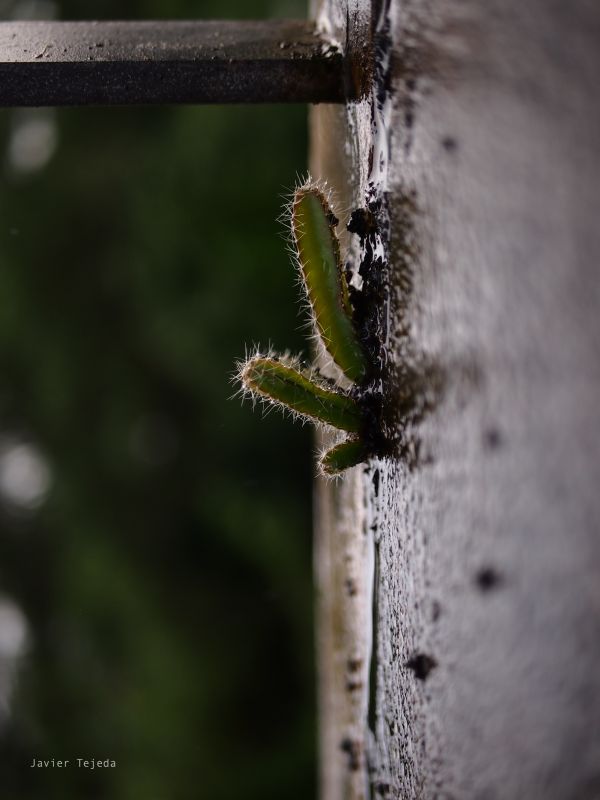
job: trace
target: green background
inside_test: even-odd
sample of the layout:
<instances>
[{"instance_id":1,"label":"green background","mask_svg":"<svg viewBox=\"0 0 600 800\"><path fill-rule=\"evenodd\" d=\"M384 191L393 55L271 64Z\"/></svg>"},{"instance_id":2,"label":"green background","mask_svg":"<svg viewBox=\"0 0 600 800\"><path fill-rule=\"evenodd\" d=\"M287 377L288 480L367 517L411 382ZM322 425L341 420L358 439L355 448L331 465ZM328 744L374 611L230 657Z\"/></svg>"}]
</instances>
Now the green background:
<instances>
[{"instance_id":1,"label":"green background","mask_svg":"<svg viewBox=\"0 0 600 800\"><path fill-rule=\"evenodd\" d=\"M284 228L276 221L284 194L306 168L306 107L261 106L60 110L50 117L58 138L55 153L42 170L16 171L7 155L21 111L0 112L0 440L32 443L45 457L52 477L45 503L25 513L4 500L0 506L0 593L23 611L29 630L27 652L18 660L14 690L0 729L0 779L2 800L71 798L133 800L312 798L315 794L315 744L311 556L311 432L231 398L234 363L253 342L298 351L304 348L294 271L285 251ZM304 17L304 2L147 0L60 2L59 19ZM117 769L29 769L32 758L115 758ZM1 10L9 17L16 4L4 3Z\"/></svg>"}]
</instances>

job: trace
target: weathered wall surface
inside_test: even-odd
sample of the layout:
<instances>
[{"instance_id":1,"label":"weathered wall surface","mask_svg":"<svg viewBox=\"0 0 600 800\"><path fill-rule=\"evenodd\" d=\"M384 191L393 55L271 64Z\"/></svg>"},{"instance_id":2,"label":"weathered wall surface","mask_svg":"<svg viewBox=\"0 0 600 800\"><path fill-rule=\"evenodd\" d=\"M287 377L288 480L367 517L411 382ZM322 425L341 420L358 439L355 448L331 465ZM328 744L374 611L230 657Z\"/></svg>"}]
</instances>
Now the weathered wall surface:
<instances>
[{"instance_id":1,"label":"weathered wall surface","mask_svg":"<svg viewBox=\"0 0 600 800\"><path fill-rule=\"evenodd\" d=\"M320 605L319 620L324 800L371 797L593 800L600 797L600 298L599 266L600 106L596 93L600 66L600 10L594 2L393 0L389 12L393 44L391 111L369 98L345 110L319 106L313 113L312 171L334 183L347 210L364 204L371 184L371 196L388 191L391 312L387 343L394 360L385 380L388 415L406 400L397 389L410 383L409 400L417 404L401 426L398 453L352 470L337 485L318 486L316 559ZM322 20L341 41L369 18L369 5L353 0L328 0L321 6Z\"/></svg>"}]
</instances>

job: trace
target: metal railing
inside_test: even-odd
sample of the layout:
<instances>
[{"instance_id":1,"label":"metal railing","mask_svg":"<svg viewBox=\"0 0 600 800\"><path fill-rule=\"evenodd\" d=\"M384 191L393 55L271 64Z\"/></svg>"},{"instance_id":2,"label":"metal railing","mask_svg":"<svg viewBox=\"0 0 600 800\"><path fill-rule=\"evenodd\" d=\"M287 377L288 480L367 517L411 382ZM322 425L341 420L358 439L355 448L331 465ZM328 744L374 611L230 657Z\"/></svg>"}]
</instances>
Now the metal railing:
<instances>
[{"instance_id":1,"label":"metal railing","mask_svg":"<svg viewBox=\"0 0 600 800\"><path fill-rule=\"evenodd\" d=\"M340 48L317 31L312 22L288 20L263 21L21 22L0 22L0 106L68 106L176 103L321 103L340 103L356 98L362 91L356 80L356 71Z\"/></svg>"}]
</instances>

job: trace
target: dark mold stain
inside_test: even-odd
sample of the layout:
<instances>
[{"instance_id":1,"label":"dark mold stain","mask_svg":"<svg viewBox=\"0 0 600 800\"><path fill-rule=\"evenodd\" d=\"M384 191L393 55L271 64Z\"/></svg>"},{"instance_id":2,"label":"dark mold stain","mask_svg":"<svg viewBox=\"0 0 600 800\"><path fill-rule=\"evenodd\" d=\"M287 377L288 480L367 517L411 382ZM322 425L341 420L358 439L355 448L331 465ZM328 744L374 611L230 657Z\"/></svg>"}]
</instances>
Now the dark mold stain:
<instances>
[{"instance_id":1,"label":"dark mold stain","mask_svg":"<svg viewBox=\"0 0 600 800\"><path fill-rule=\"evenodd\" d=\"M373 486L375 497L379 497L380 476L380 472L377 468L374 472L372 479Z\"/></svg>"},{"instance_id":2,"label":"dark mold stain","mask_svg":"<svg viewBox=\"0 0 600 800\"><path fill-rule=\"evenodd\" d=\"M362 666L362 659L358 658L356 659L348 659L347 664L347 668L349 672L356 672L360 670Z\"/></svg>"},{"instance_id":3,"label":"dark mold stain","mask_svg":"<svg viewBox=\"0 0 600 800\"><path fill-rule=\"evenodd\" d=\"M348 738L344 738L340 744L340 749L348 755L348 766L350 770L354 772L359 770L361 763L362 747L360 742Z\"/></svg>"},{"instance_id":4,"label":"dark mold stain","mask_svg":"<svg viewBox=\"0 0 600 800\"><path fill-rule=\"evenodd\" d=\"M354 692L363 688L363 682L359 680L346 680L346 691L350 693Z\"/></svg>"},{"instance_id":5,"label":"dark mold stain","mask_svg":"<svg viewBox=\"0 0 600 800\"><path fill-rule=\"evenodd\" d=\"M458 149L458 145L457 141L454 137L450 136L445 136L441 142L442 146L446 151L450 153L454 153Z\"/></svg>"},{"instance_id":6,"label":"dark mold stain","mask_svg":"<svg viewBox=\"0 0 600 800\"><path fill-rule=\"evenodd\" d=\"M351 597L355 596L359 592L355 580L351 578L345 578L344 585L346 589L347 594Z\"/></svg>"},{"instance_id":7,"label":"dark mold stain","mask_svg":"<svg viewBox=\"0 0 600 800\"><path fill-rule=\"evenodd\" d=\"M347 224L347 229L350 233L354 233L363 239L377 232L377 224L374 214L368 209L357 209L353 211Z\"/></svg>"},{"instance_id":8,"label":"dark mold stain","mask_svg":"<svg viewBox=\"0 0 600 800\"><path fill-rule=\"evenodd\" d=\"M422 454L418 433L418 422L438 404L447 377L442 369L411 350L410 331L406 316L413 288L413 276L420 254L414 222L419 213L415 192L403 192L394 204L392 221L387 196L372 182L368 187L362 206L352 210L346 229L360 239L360 264L347 263L345 268L348 281L356 270L362 279L362 290L349 286L350 301L353 311L353 321L370 366L364 380L350 390L363 412L363 425L359 434L369 456L400 459L412 469L432 460L431 454ZM394 67L394 54L391 50L390 19L384 12L385 24L381 30L370 29L369 36L372 47L372 78L376 103L381 109L389 98ZM422 70L417 50L403 52L403 74L396 84L407 130L414 126L419 77ZM388 330L389 319L399 320L399 330ZM375 496L379 495L379 475L373 477ZM389 0L381 0L380 11L385 12L389 6ZM392 247L394 270L392 275L388 258ZM375 155L372 147L368 162L372 169ZM351 51L357 42L347 42ZM396 364L396 353L399 349L400 361ZM406 138L409 142L412 134L408 131Z\"/></svg>"},{"instance_id":9,"label":"dark mold stain","mask_svg":"<svg viewBox=\"0 0 600 800\"><path fill-rule=\"evenodd\" d=\"M439 601L435 600L432 604L432 621L436 622L440 619L442 609Z\"/></svg>"},{"instance_id":10,"label":"dark mold stain","mask_svg":"<svg viewBox=\"0 0 600 800\"><path fill-rule=\"evenodd\" d=\"M363 282L362 291L349 286L350 301L353 309L353 320L370 365L370 371L360 386L354 388L355 398L362 404L364 424L361 436L370 454L382 456L389 452L389 447L382 424L382 411L381 374L387 359L383 344L386 339L385 318L382 312L387 299L387 262L383 255L387 238L387 210L383 198L374 199L376 191L374 186L370 186L366 207L354 210L347 225L349 232L359 235L361 255L358 272ZM347 272L351 274L352 266L347 264Z\"/></svg>"},{"instance_id":11,"label":"dark mold stain","mask_svg":"<svg viewBox=\"0 0 600 800\"><path fill-rule=\"evenodd\" d=\"M501 447L503 443L503 437L500 431L496 428L491 427L485 430L483 434L483 442L486 449L495 450Z\"/></svg>"},{"instance_id":12,"label":"dark mold stain","mask_svg":"<svg viewBox=\"0 0 600 800\"><path fill-rule=\"evenodd\" d=\"M376 736L377 706L377 689L379 639L380 635L379 622L379 597L380 575L380 544L375 542L374 555L373 576L371 610L372 620L372 642L369 666L368 683L369 683L368 692L367 723L374 736Z\"/></svg>"},{"instance_id":13,"label":"dark mold stain","mask_svg":"<svg viewBox=\"0 0 600 800\"><path fill-rule=\"evenodd\" d=\"M475 583L482 592L488 592L498 588L504 581L502 575L490 566L484 566L478 570L475 576Z\"/></svg>"},{"instance_id":14,"label":"dark mold stain","mask_svg":"<svg viewBox=\"0 0 600 800\"><path fill-rule=\"evenodd\" d=\"M412 469L423 464L419 441L415 437L415 429L423 416L436 406L445 384L445 373L437 366L409 352L409 331L404 320L413 287L412 275L418 255L413 219L417 212L414 196L405 194L396 208L393 222L395 271L392 284L387 258L392 230L386 197L377 197L375 187L371 185L365 206L353 211L347 226L348 231L360 236L361 256L358 272L363 282L362 290L350 289L353 318L371 370L365 381L352 391L363 409L364 425L361 435L370 455L401 458ZM388 322L389 318L400 319L400 328L392 334L402 342L403 357L397 365L389 340ZM348 276L352 274L352 264L346 264Z\"/></svg>"},{"instance_id":15,"label":"dark mold stain","mask_svg":"<svg viewBox=\"0 0 600 800\"><path fill-rule=\"evenodd\" d=\"M373 789L375 793L383 797L387 797L389 794L391 789L390 784L382 781L378 781L373 784Z\"/></svg>"},{"instance_id":16,"label":"dark mold stain","mask_svg":"<svg viewBox=\"0 0 600 800\"><path fill-rule=\"evenodd\" d=\"M410 658L405 664L405 666L413 671L417 680L425 681L431 672L437 665L437 661L432 657L426 654L421 653L417 653Z\"/></svg>"}]
</instances>

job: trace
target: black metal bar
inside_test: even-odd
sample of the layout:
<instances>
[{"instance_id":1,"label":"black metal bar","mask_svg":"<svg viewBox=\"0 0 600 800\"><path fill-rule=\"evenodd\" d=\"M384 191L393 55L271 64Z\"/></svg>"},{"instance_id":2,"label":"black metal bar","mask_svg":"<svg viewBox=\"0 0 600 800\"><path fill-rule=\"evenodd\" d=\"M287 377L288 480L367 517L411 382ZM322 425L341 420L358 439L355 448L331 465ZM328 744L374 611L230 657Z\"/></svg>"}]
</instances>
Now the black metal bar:
<instances>
[{"instance_id":1,"label":"black metal bar","mask_svg":"<svg viewBox=\"0 0 600 800\"><path fill-rule=\"evenodd\" d=\"M347 101L344 58L339 48L323 38L308 21L264 21L26 22L0 22L0 106L125 105L133 104L186 103L342 102Z\"/></svg>"}]
</instances>

